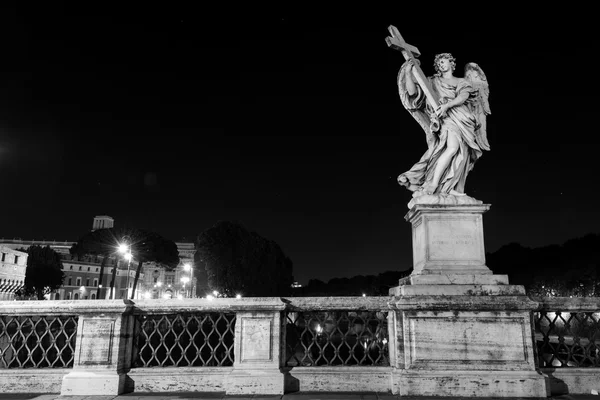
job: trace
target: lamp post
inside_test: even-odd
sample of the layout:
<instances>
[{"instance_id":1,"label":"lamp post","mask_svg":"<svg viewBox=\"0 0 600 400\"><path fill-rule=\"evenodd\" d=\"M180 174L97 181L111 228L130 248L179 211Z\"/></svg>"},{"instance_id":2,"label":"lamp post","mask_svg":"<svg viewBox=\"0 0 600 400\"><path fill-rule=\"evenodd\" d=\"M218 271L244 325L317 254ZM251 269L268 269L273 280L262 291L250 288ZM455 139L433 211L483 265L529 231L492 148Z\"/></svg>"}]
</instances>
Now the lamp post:
<instances>
[{"instance_id":1,"label":"lamp post","mask_svg":"<svg viewBox=\"0 0 600 400\"><path fill-rule=\"evenodd\" d=\"M190 280L190 278L186 276L184 276L181 279L182 284L183 282L183 290L186 295L187 298L187 292L185 288L186 283Z\"/></svg>"},{"instance_id":2,"label":"lamp post","mask_svg":"<svg viewBox=\"0 0 600 400\"><path fill-rule=\"evenodd\" d=\"M130 264L133 256L130 250L130 245L126 243L121 243L118 248L119 252L124 255L123 256L126 261L127 259L127 268L126 289L126 294L125 298L128 299L129 297L129 286L130 268Z\"/></svg>"},{"instance_id":3,"label":"lamp post","mask_svg":"<svg viewBox=\"0 0 600 400\"><path fill-rule=\"evenodd\" d=\"M190 263L186 263L183 265L183 269L186 271L190 271L191 290L191 294L190 297L193 298L195 297L194 288L193 274L194 270L191 264Z\"/></svg>"}]
</instances>

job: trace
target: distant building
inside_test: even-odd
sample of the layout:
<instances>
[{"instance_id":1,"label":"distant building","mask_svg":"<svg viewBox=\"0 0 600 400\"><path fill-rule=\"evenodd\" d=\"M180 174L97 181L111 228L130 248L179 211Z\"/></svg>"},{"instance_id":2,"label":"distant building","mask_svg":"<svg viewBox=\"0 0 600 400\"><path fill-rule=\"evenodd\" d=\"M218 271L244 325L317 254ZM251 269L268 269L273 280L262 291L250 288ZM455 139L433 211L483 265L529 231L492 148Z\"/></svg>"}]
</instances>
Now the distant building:
<instances>
[{"instance_id":1,"label":"distant building","mask_svg":"<svg viewBox=\"0 0 600 400\"><path fill-rule=\"evenodd\" d=\"M100 269L103 257L94 255L88 255L80 257L70 254L69 250L75 242L68 241L62 242L13 239L0 239L0 245L13 252L18 248L28 248L32 245L49 246L61 255L65 277L63 286L49 295L49 299L62 300L97 299L98 289L102 289L101 297L107 299L130 298L133 286L137 265L135 258L129 263L117 254L106 261L102 282L100 282ZM197 277L191 277L192 269L186 270L186 265L193 266L195 249L194 243L188 242L176 243L180 258L180 263L174 270L170 271L153 263L144 263L142 269L136 289L136 298L165 298L192 297L196 290ZM114 219L108 216L95 216L92 230L109 228L114 227ZM113 271L116 267L113 293L111 297L110 286ZM27 254L18 252L25 255L21 280L23 285L24 280Z\"/></svg>"},{"instance_id":2,"label":"distant building","mask_svg":"<svg viewBox=\"0 0 600 400\"><path fill-rule=\"evenodd\" d=\"M104 229L113 228L114 226L114 220L112 217L106 216L95 216L94 219L92 231L94 231L100 229Z\"/></svg>"},{"instance_id":3,"label":"distant building","mask_svg":"<svg viewBox=\"0 0 600 400\"><path fill-rule=\"evenodd\" d=\"M25 275L27 263L28 254L0 244L0 300L15 300L15 293L24 286Z\"/></svg>"}]
</instances>

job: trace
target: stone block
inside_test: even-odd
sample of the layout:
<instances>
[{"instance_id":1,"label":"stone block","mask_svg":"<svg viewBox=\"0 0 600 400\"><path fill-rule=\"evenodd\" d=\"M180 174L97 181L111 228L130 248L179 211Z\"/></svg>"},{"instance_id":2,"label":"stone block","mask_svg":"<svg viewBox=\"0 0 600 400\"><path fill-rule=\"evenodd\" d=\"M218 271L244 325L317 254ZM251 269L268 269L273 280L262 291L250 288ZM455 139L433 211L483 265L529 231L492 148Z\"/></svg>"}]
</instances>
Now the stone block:
<instances>
[{"instance_id":1,"label":"stone block","mask_svg":"<svg viewBox=\"0 0 600 400\"><path fill-rule=\"evenodd\" d=\"M489 209L489 205L424 205L418 204L413 207L405 217L412 225L413 259L413 275L436 274L475 274L480 275L493 274L485 264L485 256L482 217L483 213Z\"/></svg>"},{"instance_id":2,"label":"stone block","mask_svg":"<svg viewBox=\"0 0 600 400\"><path fill-rule=\"evenodd\" d=\"M443 396L455 398L464 397L476 397L545 398L550 395L545 376L538 371L467 371L447 370L443 371L411 370L397 370L393 376L394 392L402 396Z\"/></svg>"},{"instance_id":3,"label":"stone block","mask_svg":"<svg viewBox=\"0 0 600 400\"><path fill-rule=\"evenodd\" d=\"M61 391L61 395L75 395L79 396L88 395L117 395L123 393L126 380L126 374L113 371L87 371L75 370L64 376Z\"/></svg>"}]
</instances>

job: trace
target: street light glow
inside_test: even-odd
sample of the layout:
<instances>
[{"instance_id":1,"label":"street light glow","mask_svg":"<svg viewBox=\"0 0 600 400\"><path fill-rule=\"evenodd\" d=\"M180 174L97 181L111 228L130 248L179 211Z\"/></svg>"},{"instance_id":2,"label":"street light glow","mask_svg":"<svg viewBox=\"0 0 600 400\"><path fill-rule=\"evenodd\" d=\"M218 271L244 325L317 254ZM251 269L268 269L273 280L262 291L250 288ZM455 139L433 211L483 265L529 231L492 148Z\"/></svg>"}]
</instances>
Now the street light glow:
<instances>
[{"instance_id":1,"label":"street light glow","mask_svg":"<svg viewBox=\"0 0 600 400\"><path fill-rule=\"evenodd\" d=\"M241 299L242 297L242 295L241 294L237 294L236 297L236 299Z\"/></svg>"},{"instance_id":2,"label":"street light glow","mask_svg":"<svg viewBox=\"0 0 600 400\"><path fill-rule=\"evenodd\" d=\"M125 253L124 257L127 261L131 261L132 257L132 254L130 252L126 252L128 253Z\"/></svg>"},{"instance_id":3,"label":"street light glow","mask_svg":"<svg viewBox=\"0 0 600 400\"><path fill-rule=\"evenodd\" d=\"M124 254L128 252L129 248L130 247L126 244L119 244L118 248L119 252L123 253Z\"/></svg>"},{"instance_id":4,"label":"street light glow","mask_svg":"<svg viewBox=\"0 0 600 400\"><path fill-rule=\"evenodd\" d=\"M191 269L191 265L190 263L186 263L183 265L183 269L186 271L189 271Z\"/></svg>"}]
</instances>

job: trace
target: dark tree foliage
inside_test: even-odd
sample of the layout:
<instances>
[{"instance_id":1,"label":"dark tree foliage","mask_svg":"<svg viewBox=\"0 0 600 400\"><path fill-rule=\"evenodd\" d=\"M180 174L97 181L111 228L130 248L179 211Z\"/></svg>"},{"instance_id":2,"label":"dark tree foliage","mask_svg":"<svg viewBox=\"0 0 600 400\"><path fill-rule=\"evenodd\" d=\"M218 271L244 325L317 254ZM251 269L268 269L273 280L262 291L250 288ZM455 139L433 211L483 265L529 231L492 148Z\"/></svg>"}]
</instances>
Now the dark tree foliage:
<instances>
[{"instance_id":1,"label":"dark tree foliage","mask_svg":"<svg viewBox=\"0 0 600 400\"><path fill-rule=\"evenodd\" d=\"M233 296L238 293L247 296L284 296L289 294L293 283L292 262L284 253L278 244L261 236L255 232L250 232L240 223L228 221L220 221L212 227L199 234L196 243L195 265L205 268L209 290L215 290L228 296Z\"/></svg>"},{"instance_id":2,"label":"dark tree foliage","mask_svg":"<svg viewBox=\"0 0 600 400\"><path fill-rule=\"evenodd\" d=\"M569 240L562 245L553 245L537 248L528 248L516 243L512 243L502 247L495 252L486 254L486 262L489 268L496 274L508 274L510 284L524 285L531 296L573 296L577 297L600 296L600 234L589 234L582 237Z\"/></svg>"},{"instance_id":3,"label":"dark tree foliage","mask_svg":"<svg viewBox=\"0 0 600 400\"><path fill-rule=\"evenodd\" d=\"M357 275L350 278L332 278L326 283L317 279L311 279L306 286L294 289L292 293L296 296L359 296L363 294L370 296L387 296L389 293L389 289L399 285L399 280L409 275L413 269L402 271L388 271L375 275Z\"/></svg>"},{"instance_id":4,"label":"dark tree foliage","mask_svg":"<svg viewBox=\"0 0 600 400\"><path fill-rule=\"evenodd\" d=\"M170 269L175 268L179 262L179 256L177 246L173 241L164 238L155 232L124 227L122 228L112 228L95 230L84 235L74 244L70 250L71 254L84 255L91 254L103 256L100 272L100 283L103 279L105 266L109 257L123 257L118 252L119 245L124 243L128 244L133 257L133 261L137 263L136 273L133 285L132 296L133 299L143 264L143 263L152 262ZM117 268L114 267L110 285L112 294ZM102 300L105 296L99 287L97 298Z\"/></svg>"},{"instance_id":5,"label":"dark tree foliage","mask_svg":"<svg viewBox=\"0 0 600 400\"><path fill-rule=\"evenodd\" d=\"M176 243L174 241L166 239L157 233L148 231L138 231L138 236L132 237L131 247L131 251L138 263L132 291L132 300L134 297L142 266L144 262L150 262L164 267L170 270L174 269L179 263L179 255Z\"/></svg>"},{"instance_id":6,"label":"dark tree foliage","mask_svg":"<svg viewBox=\"0 0 600 400\"><path fill-rule=\"evenodd\" d=\"M65 276L62 270L63 267L60 255L54 250L48 246L44 247L36 245L31 245L28 250L22 249L18 250L28 253L27 266L24 287L18 295L25 296L35 296L39 300L44 300L45 295L61 287Z\"/></svg>"}]
</instances>

